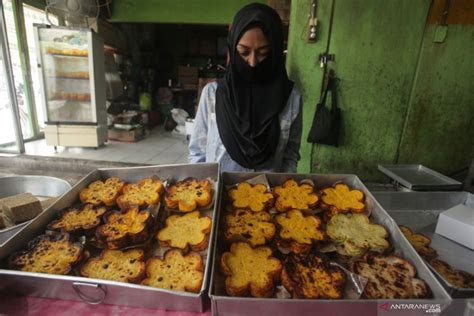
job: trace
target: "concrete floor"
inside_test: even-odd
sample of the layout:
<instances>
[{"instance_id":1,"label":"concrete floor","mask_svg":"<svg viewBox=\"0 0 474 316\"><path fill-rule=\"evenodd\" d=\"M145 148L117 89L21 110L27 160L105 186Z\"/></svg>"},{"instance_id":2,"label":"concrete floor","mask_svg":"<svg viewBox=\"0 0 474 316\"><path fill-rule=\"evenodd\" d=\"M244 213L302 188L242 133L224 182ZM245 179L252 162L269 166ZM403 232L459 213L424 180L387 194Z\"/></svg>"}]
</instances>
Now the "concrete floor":
<instances>
[{"instance_id":1,"label":"concrete floor","mask_svg":"<svg viewBox=\"0 0 474 316\"><path fill-rule=\"evenodd\" d=\"M25 143L25 155L50 157L83 159L90 160L111 161L125 163L148 164L172 164L187 163L188 147L185 135L176 134L165 131L161 125L151 130L145 139L135 143L130 143L113 141L109 141L103 146L97 149L76 147L58 147L55 153L53 146L47 146L45 139Z\"/></svg>"}]
</instances>

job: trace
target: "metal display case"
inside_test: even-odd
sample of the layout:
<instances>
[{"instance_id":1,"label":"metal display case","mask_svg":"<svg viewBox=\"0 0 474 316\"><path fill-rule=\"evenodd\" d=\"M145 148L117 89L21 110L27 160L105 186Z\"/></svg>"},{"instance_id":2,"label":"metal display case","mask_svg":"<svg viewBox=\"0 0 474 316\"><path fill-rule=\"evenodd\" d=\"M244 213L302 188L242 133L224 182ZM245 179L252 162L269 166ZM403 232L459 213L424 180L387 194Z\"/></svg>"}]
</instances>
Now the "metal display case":
<instances>
[{"instance_id":1,"label":"metal display case","mask_svg":"<svg viewBox=\"0 0 474 316\"><path fill-rule=\"evenodd\" d=\"M126 182L134 182L146 177L155 176L168 181L176 181L191 177L199 179L211 179L218 188L219 168L218 163L201 163L203 164L136 167L128 168L97 169L86 176L56 202L32 221L19 232L8 240L0 249L0 293L26 295L69 300L82 300L92 304L102 303L107 304L197 312L203 312L207 307L207 288L211 265L212 244L215 220L213 219L209 245L205 255L202 255L205 263L204 274L204 279L199 293L195 293L167 290L143 285L87 278L74 275L60 275L26 272L7 269L7 260L9 255L24 248L30 240L39 235L44 233L47 224L57 217L59 211L74 204L78 200L79 192L95 180L117 177ZM205 212L214 218L216 210L216 200L219 195L215 191L213 207Z\"/></svg>"},{"instance_id":2,"label":"metal display case","mask_svg":"<svg viewBox=\"0 0 474 316\"><path fill-rule=\"evenodd\" d=\"M98 35L89 29L62 27L53 27L48 25L34 24L35 33L40 81L42 89L45 118L45 137L48 145L61 146L98 147L107 140L107 129L103 41Z\"/></svg>"}]
</instances>

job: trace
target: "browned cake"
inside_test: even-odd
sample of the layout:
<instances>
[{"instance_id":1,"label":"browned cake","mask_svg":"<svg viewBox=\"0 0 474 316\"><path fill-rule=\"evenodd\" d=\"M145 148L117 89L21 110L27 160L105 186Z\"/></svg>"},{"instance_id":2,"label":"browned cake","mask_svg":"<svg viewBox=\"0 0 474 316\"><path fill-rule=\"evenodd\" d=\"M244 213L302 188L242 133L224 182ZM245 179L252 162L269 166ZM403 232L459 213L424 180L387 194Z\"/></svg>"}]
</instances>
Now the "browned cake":
<instances>
[{"instance_id":1,"label":"browned cake","mask_svg":"<svg viewBox=\"0 0 474 316\"><path fill-rule=\"evenodd\" d=\"M96 237L106 244L108 249L118 249L142 243L146 241L150 237L153 224L153 220L149 211L145 210L140 211L137 207L132 207L121 212L115 211L105 214L105 224L98 227L96 231Z\"/></svg>"},{"instance_id":2,"label":"browned cake","mask_svg":"<svg viewBox=\"0 0 474 316\"><path fill-rule=\"evenodd\" d=\"M221 258L221 268L223 273L227 276L225 283L227 294L231 296L245 296L250 295L254 297L270 297L274 294L275 283L279 278L282 267L281 261L276 258L272 257L272 250L268 247L258 247L254 249L247 243L243 242L232 243L230 248L230 252L225 252Z\"/></svg>"},{"instance_id":3,"label":"browned cake","mask_svg":"<svg viewBox=\"0 0 474 316\"><path fill-rule=\"evenodd\" d=\"M192 178L188 178L171 185L166 189L165 204L169 209L177 210L181 212L191 212L200 207L206 207L212 203L212 188L210 180L199 180Z\"/></svg>"},{"instance_id":4,"label":"browned cake","mask_svg":"<svg viewBox=\"0 0 474 316\"><path fill-rule=\"evenodd\" d=\"M311 215L305 216L300 210L290 210L289 212L275 216L275 222L277 223L278 231L278 238L279 244L283 247L290 247L292 252L299 253L308 252L311 248L314 242L324 240L325 234L321 226L322 226L321 220L317 216Z\"/></svg>"},{"instance_id":5,"label":"browned cake","mask_svg":"<svg viewBox=\"0 0 474 316\"><path fill-rule=\"evenodd\" d=\"M247 182L242 182L237 185L237 187L229 190L228 193L229 196L232 201L232 205L234 209L246 209L250 210L254 212L259 212L267 209L273 205L274 199L272 193L268 192L267 187L263 184L259 184L253 185Z\"/></svg>"},{"instance_id":6,"label":"browned cake","mask_svg":"<svg viewBox=\"0 0 474 316\"><path fill-rule=\"evenodd\" d=\"M126 184L123 188L123 193L117 199L117 205L122 209L127 208L133 206L137 206L154 205L159 203L160 198L160 194L163 189L163 184L160 180L156 179L148 178L143 178L138 183Z\"/></svg>"},{"instance_id":7,"label":"browned cake","mask_svg":"<svg viewBox=\"0 0 474 316\"><path fill-rule=\"evenodd\" d=\"M292 209L304 210L308 210L312 209L316 207L319 201L318 195L314 192L314 187L308 183L298 184L294 179L289 179L284 182L282 186L277 186L273 188L273 192L276 199L275 203L275 207L278 212L284 212L288 211Z\"/></svg>"},{"instance_id":8,"label":"browned cake","mask_svg":"<svg viewBox=\"0 0 474 316\"><path fill-rule=\"evenodd\" d=\"M349 212L356 213L361 213L365 211L364 194L362 191L355 189L350 189L346 184L342 183L338 183L332 187L328 187L321 190L321 200L320 207L324 210L330 211L328 212L329 217L339 213L345 213Z\"/></svg>"},{"instance_id":9,"label":"browned cake","mask_svg":"<svg viewBox=\"0 0 474 316\"><path fill-rule=\"evenodd\" d=\"M61 234L56 236L42 235L36 238L28 244L28 250L12 255L9 261L10 268L30 272L35 272L55 274L66 274L70 272L73 266L81 260L83 256L83 247L80 243L71 241L68 234Z\"/></svg>"},{"instance_id":10,"label":"browned cake","mask_svg":"<svg viewBox=\"0 0 474 316\"><path fill-rule=\"evenodd\" d=\"M83 264L80 270L80 274L85 277L133 283L139 282L145 276L145 267L144 254L143 250L135 248L127 251L113 250L103 250L99 257L92 258Z\"/></svg>"},{"instance_id":11,"label":"browned cake","mask_svg":"<svg viewBox=\"0 0 474 316\"><path fill-rule=\"evenodd\" d=\"M225 230L224 234L227 241L231 241L246 240L254 247L259 245L263 245L274 238L276 229L274 224L271 221L271 216L267 211L255 212L238 209L233 212L225 216Z\"/></svg>"},{"instance_id":12,"label":"browned cake","mask_svg":"<svg viewBox=\"0 0 474 316\"><path fill-rule=\"evenodd\" d=\"M437 251L432 248L428 245L431 243L431 239L422 234L414 233L407 227L400 224L400 228L402 232L415 249L421 256L427 260L430 260L437 257Z\"/></svg>"},{"instance_id":13,"label":"browned cake","mask_svg":"<svg viewBox=\"0 0 474 316\"><path fill-rule=\"evenodd\" d=\"M154 287L179 291L184 291L197 293L200 291L204 277L204 263L199 253L192 252L184 256L180 250L174 249L166 252L163 259L157 258L152 258L147 261L146 266L146 273L147 277L141 283L141 284Z\"/></svg>"},{"instance_id":14,"label":"browned cake","mask_svg":"<svg viewBox=\"0 0 474 316\"><path fill-rule=\"evenodd\" d=\"M63 210L60 214L59 218L55 220L48 225L48 229L51 230L62 231L70 233L87 233L95 230L96 227L100 225L101 221L101 216L105 214L107 210L105 207L97 207L90 204L85 204L79 209L74 208L70 208Z\"/></svg>"},{"instance_id":15,"label":"browned cake","mask_svg":"<svg viewBox=\"0 0 474 316\"><path fill-rule=\"evenodd\" d=\"M194 251L201 251L207 248L209 234L211 230L212 224L211 218L207 216L201 218L199 211L195 211L182 216L178 215L172 215L167 218L165 227L159 231L156 237L159 241L161 246L177 248L187 251L189 246Z\"/></svg>"},{"instance_id":16,"label":"browned cake","mask_svg":"<svg viewBox=\"0 0 474 316\"><path fill-rule=\"evenodd\" d=\"M410 262L394 255L386 256L374 253L368 253L353 262L351 268L353 272L362 276L368 279L363 295L365 298L374 299L397 299L420 298L426 298L431 294L428 286L423 280L415 278L416 274L416 269Z\"/></svg>"},{"instance_id":17,"label":"browned cake","mask_svg":"<svg viewBox=\"0 0 474 316\"><path fill-rule=\"evenodd\" d=\"M326 227L326 231L331 240L342 249L345 255L352 256L359 256L369 250L382 252L389 248L390 244L387 239L389 235L385 227L381 225L370 223L369 218L364 214L337 214L332 217Z\"/></svg>"},{"instance_id":18,"label":"browned cake","mask_svg":"<svg viewBox=\"0 0 474 316\"><path fill-rule=\"evenodd\" d=\"M82 203L89 203L95 205L99 205L103 203L108 206L111 206L115 204L117 198L121 192L123 188L124 184L120 179L115 177L112 177L103 182L99 180L93 182L85 189L81 190L80 195L80 199Z\"/></svg>"},{"instance_id":19,"label":"browned cake","mask_svg":"<svg viewBox=\"0 0 474 316\"><path fill-rule=\"evenodd\" d=\"M460 270L455 269L445 262L437 259L430 260L430 265L444 278L456 288L474 288L474 276L467 272Z\"/></svg>"},{"instance_id":20,"label":"browned cake","mask_svg":"<svg viewBox=\"0 0 474 316\"><path fill-rule=\"evenodd\" d=\"M343 298L346 277L344 271L340 268L336 266L331 266L324 258L311 254L290 254L286 259L283 266L282 277L282 283L291 294L293 298L324 299L339 299Z\"/></svg>"}]
</instances>

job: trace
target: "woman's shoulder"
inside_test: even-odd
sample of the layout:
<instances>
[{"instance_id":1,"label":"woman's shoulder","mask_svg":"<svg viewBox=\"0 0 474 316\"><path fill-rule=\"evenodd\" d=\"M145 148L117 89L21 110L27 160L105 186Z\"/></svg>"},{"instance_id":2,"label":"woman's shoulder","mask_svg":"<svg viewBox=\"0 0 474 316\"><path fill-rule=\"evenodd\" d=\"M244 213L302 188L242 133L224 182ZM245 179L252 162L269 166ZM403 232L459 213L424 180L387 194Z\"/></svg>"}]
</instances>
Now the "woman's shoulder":
<instances>
[{"instance_id":1,"label":"woman's shoulder","mask_svg":"<svg viewBox=\"0 0 474 316\"><path fill-rule=\"evenodd\" d=\"M217 81L214 81L207 83L204 87L202 91L203 94L207 94L207 95L211 94L215 95L217 88L218 84Z\"/></svg>"}]
</instances>

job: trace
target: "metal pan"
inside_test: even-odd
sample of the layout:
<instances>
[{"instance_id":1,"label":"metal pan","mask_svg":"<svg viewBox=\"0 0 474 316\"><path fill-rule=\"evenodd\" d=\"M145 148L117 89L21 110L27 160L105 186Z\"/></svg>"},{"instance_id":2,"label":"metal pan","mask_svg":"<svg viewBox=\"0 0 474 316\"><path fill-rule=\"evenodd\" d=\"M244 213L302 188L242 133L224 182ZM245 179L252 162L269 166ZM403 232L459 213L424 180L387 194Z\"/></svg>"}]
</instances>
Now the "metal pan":
<instances>
[{"instance_id":1,"label":"metal pan","mask_svg":"<svg viewBox=\"0 0 474 316\"><path fill-rule=\"evenodd\" d=\"M178 292L133 284L72 276L55 275L6 270L5 261L9 255L25 247L28 242L38 235L43 233L47 224L55 218L58 211L70 206L76 202L80 191L93 181L115 176L127 182L135 182L142 178L155 175L162 179L179 180L189 177L193 177L201 179L209 178L218 184L219 172L217 163L202 163L204 164L136 167L128 168L98 169L92 172L85 177L48 209L28 224L24 229L8 240L0 250L0 260L3 260L3 265L0 270L0 293L28 295L67 300L81 300L93 304L103 303L117 305L124 305L195 312L204 312L207 297L206 292L211 265L211 256L207 255L203 284L199 293ZM214 228L213 226L211 233L208 250L211 254ZM215 214L216 203L214 203L213 214Z\"/></svg>"},{"instance_id":2,"label":"metal pan","mask_svg":"<svg viewBox=\"0 0 474 316\"><path fill-rule=\"evenodd\" d=\"M458 190L462 188L462 183L441 174L420 164L416 164L412 165L408 164L409 165L378 165L378 169L392 179L411 190L417 190L421 191L426 190L437 191L448 190Z\"/></svg>"},{"instance_id":3,"label":"metal pan","mask_svg":"<svg viewBox=\"0 0 474 316\"><path fill-rule=\"evenodd\" d=\"M440 213L458 204L474 205L474 195L466 192L377 192L373 194L381 204L395 221L400 225L404 225L410 228L415 232L421 233L429 237L432 240L430 246L438 252L438 259L446 262L454 268L466 271L474 275L474 251L457 243L435 233L435 229L438 217ZM443 285L453 298L461 298L474 297L474 289L465 289L455 287L442 277L436 270L432 269Z\"/></svg>"},{"instance_id":4,"label":"metal pan","mask_svg":"<svg viewBox=\"0 0 474 316\"><path fill-rule=\"evenodd\" d=\"M30 193L36 196L40 200L54 197L58 197L62 195L70 189L71 185L66 181L58 178L46 176L28 175L21 176L9 176L0 178L0 198L11 196L23 193ZM22 228L31 221L27 221L4 229L0 229L0 247L7 240Z\"/></svg>"},{"instance_id":5,"label":"metal pan","mask_svg":"<svg viewBox=\"0 0 474 316\"><path fill-rule=\"evenodd\" d=\"M215 235L212 273L209 294L211 301L213 314L224 315L301 315L312 314L316 311L322 315L335 314L346 315L361 315L374 314L381 302L360 299L356 300L345 299L341 300L321 300L283 299L271 298L267 299L243 297L230 297L226 295L224 285L224 277L219 271L219 257L226 249L217 241L222 239L222 231L218 229ZM436 302L445 306L451 302L450 296L404 237L396 224L374 198L357 176L348 174L286 174L266 173L267 177L271 186L282 184L287 178L292 178L298 181L305 179L311 179L318 188L330 186L336 182L341 181L354 188L362 190L366 197L366 205L372 210L371 217L374 222L384 225L390 232L391 242L399 254L414 264L417 270L418 276L427 282L432 291L434 299L410 300L384 300L384 303L410 303L427 304ZM219 228L222 224L223 216L220 212L223 208L224 186L230 185L250 179L258 175L257 173L228 173L224 172L221 176L220 187L221 185L220 204L218 208Z\"/></svg>"}]
</instances>

